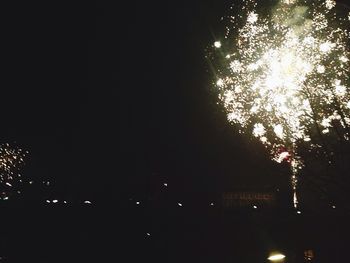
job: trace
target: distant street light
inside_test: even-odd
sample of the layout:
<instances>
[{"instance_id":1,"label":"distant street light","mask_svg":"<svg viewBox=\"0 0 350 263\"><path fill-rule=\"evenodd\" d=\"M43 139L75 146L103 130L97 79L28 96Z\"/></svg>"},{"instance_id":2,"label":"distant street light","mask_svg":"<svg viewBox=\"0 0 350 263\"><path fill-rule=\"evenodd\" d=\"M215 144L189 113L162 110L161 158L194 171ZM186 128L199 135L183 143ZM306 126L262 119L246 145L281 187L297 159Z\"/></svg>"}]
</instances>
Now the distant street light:
<instances>
[{"instance_id":1,"label":"distant street light","mask_svg":"<svg viewBox=\"0 0 350 263\"><path fill-rule=\"evenodd\" d=\"M275 253L277 254L272 254L272 255L268 257L268 260L275 262L277 262L283 260L285 257L286 256L280 253Z\"/></svg>"}]
</instances>

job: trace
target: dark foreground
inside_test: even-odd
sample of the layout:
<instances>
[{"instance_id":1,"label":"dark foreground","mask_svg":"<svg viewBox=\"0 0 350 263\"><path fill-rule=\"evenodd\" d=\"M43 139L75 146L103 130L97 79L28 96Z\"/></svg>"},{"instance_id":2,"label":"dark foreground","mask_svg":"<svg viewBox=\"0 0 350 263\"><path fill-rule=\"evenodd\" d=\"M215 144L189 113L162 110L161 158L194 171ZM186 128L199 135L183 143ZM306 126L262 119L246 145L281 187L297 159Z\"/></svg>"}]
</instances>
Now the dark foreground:
<instances>
[{"instance_id":1,"label":"dark foreground","mask_svg":"<svg viewBox=\"0 0 350 263\"><path fill-rule=\"evenodd\" d=\"M123 203L111 203L107 205L98 204L84 205L55 205L29 206L2 205L0 239L2 262L110 262L218 262L222 263L243 262L267 262L266 258L271 251L280 251L286 255L286 262L304 262L303 256L304 250L311 249L315 252L315 262L324 263L348 262L348 240L350 236L349 216L342 212L334 210L321 213L308 214L307 212L300 214L290 211L253 209L229 211L213 206L204 207L171 205L164 207L152 207Z\"/></svg>"}]
</instances>

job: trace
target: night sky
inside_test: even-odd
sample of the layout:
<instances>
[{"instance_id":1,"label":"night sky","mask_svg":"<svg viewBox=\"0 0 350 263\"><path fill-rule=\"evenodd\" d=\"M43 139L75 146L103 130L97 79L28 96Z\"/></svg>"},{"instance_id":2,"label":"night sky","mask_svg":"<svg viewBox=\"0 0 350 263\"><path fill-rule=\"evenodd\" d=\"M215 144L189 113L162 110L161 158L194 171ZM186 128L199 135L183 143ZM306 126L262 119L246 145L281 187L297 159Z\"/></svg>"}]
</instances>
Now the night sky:
<instances>
[{"instance_id":1,"label":"night sky","mask_svg":"<svg viewBox=\"0 0 350 263\"><path fill-rule=\"evenodd\" d=\"M26 175L34 180L51 180L58 194L79 198L86 196L94 199L115 197L119 191L127 191L136 187L143 192L150 181L167 179L184 191L218 191L228 184L262 184L272 173L266 167L269 163L267 154L261 146L252 146L227 123L222 108L216 104L216 97L212 89L213 75L205 58L205 49L212 44L220 30L220 17L225 13L230 3L215 3L215 1L145 2L118 3L50 4L30 4L8 7L9 12L6 57L5 84L3 98L3 115L1 137L3 142L13 142L30 152L27 159Z\"/></svg>"},{"instance_id":2,"label":"night sky","mask_svg":"<svg viewBox=\"0 0 350 263\"><path fill-rule=\"evenodd\" d=\"M249 189L275 189L276 185L288 185L289 179L286 168L270 161L267 151L255 141L242 135L228 123L212 89L213 74L205 57L205 51L222 33L223 27L219 20L229 9L230 1L199 0L181 1L135 1L33 2L13 3L2 7L6 17L3 23L2 90L0 142L8 142L29 151L23 175L35 183L23 189L23 194L11 205L4 208L2 223L11 227L2 231L1 251L6 259L19 257L22 262L83 262L79 260L115 260L109 262L235 262L235 254L231 254L232 247L240 250L241 262L262 262L270 246L259 247L261 239L275 248L278 239L273 239L262 226L271 223L268 228L273 232L273 223L287 230L283 242L299 249L309 246L308 239L295 246L293 237L308 231L321 239L325 236L317 231L339 221L335 218L316 223L308 217L311 227L306 227L293 215L279 222L277 218L236 216L223 218L220 211L209 209L209 202L218 202L222 192L238 188ZM92 202L92 208L77 207L68 211L58 205L56 210L36 206L45 206L45 199L67 200L73 204L82 204L85 199ZM337 239L344 229L339 226L335 232L324 234L329 238ZM136 211L135 201L148 204ZM244 259L243 254L251 251L260 252ZM319 243L318 249L326 249L328 243ZM296 225L285 227L291 221L297 221ZM180 212L178 202L184 203L184 207ZM156 200L156 207L146 200ZM19 209L15 204L19 199L21 204ZM333 249L343 249L334 244ZM23 252L20 257L17 250Z\"/></svg>"}]
</instances>

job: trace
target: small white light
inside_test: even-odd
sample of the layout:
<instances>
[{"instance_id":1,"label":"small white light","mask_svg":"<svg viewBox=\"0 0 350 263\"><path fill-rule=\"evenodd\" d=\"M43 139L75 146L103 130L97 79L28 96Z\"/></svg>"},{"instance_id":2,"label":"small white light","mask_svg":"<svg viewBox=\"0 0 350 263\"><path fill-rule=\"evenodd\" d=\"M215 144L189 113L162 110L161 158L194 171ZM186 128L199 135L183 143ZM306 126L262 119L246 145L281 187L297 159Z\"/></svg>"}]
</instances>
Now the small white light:
<instances>
[{"instance_id":1,"label":"small white light","mask_svg":"<svg viewBox=\"0 0 350 263\"><path fill-rule=\"evenodd\" d=\"M215 41L214 44L215 47L217 48L221 48L221 42L219 41Z\"/></svg>"},{"instance_id":2,"label":"small white light","mask_svg":"<svg viewBox=\"0 0 350 263\"><path fill-rule=\"evenodd\" d=\"M349 59L347 57L343 56L341 56L340 59L340 61L344 62L348 62Z\"/></svg>"},{"instance_id":3,"label":"small white light","mask_svg":"<svg viewBox=\"0 0 350 263\"><path fill-rule=\"evenodd\" d=\"M210 202L210 206L214 206L214 205L213 201L211 204Z\"/></svg>"},{"instance_id":4,"label":"small white light","mask_svg":"<svg viewBox=\"0 0 350 263\"><path fill-rule=\"evenodd\" d=\"M162 184L167 187L169 185L166 183Z\"/></svg>"},{"instance_id":5,"label":"small white light","mask_svg":"<svg viewBox=\"0 0 350 263\"><path fill-rule=\"evenodd\" d=\"M301 214L301 210L300 212L298 209L297 214Z\"/></svg>"},{"instance_id":6,"label":"small white light","mask_svg":"<svg viewBox=\"0 0 350 263\"><path fill-rule=\"evenodd\" d=\"M334 209L337 207L334 205L331 207Z\"/></svg>"},{"instance_id":7,"label":"small white light","mask_svg":"<svg viewBox=\"0 0 350 263\"><path fill-rule=\"evenodd\" d=\"M222 79L218 79L216 83L217 86L222 87L224 85L224 81Z\"/></svg>"},{"instance_id":8,"label":"small white light","mask_svg":"<svg viewBox=\"0 0 350 263\"><path fill-rule=\"evenodd\" d=\"M46 200L46 203L50 203L50 200Z\"/></svg>"},{"instance_id":9,"label":"small white light","mask_svg":"<svg viewBox=\"0 0 350 263\"><path fill-rule=\"evenodd\" d=\"M151 236L151 234L149 233L145 233L148 235L146 236Z\"/></svg>"},{"instance_id":10,"label":"small white light","mask_svg":"<svg viewBox=\"0 0 350 263\"><path fill-rule=\"evenodd\" d=\"M59 201L55 199L56 200L51 201L54 203L57 203Z\"/></svg>"},{"instance_id":11,"label":"small white light","mask_svg":"<svg viewBox=\"0 0 350 263\"><path fill-rule=\"evenodd\" d=\"M135 203L138 205L141 203L138 201Z\"/></svg>"},{"instance_id":12,"label":"small white light","mask_svg":"<svg viewBox=\"0 0 350 263\"><path fill-rule=\"evenodd\" d=\"M91 204L91 202L87 200L83 202L86 204Z\"/></svg>"},{"instance_id":13,"label":"small white light","mask_svg":"<svg viewBox=\"0 0 350 263\"><path fill-rule=\"evenodd\" d=\"M68 202L64 200L63 202L66 204Z\"/></svg>"},{"instance_id":14,"label":"small white light","mask_svg":"<svg viewBox=\"0 0 350 263\"><path fill-rule=\"evenodd\" d=\"M325 67L322 65L318 65L316 69L318 73L324 73L325 71Z\"/></svg>"},{"instance_id":15,"label":"small white light","mask_svg":"<svg viewBox=\"0 0 350 263\"><path fill-rule=\"evenodd\" d=\"M255 209L257 209L257 206L255 205L252 207Z\"/></svg>"},{"instance_id":16,"label":"small white light","mask_svg":"<svg viewBox=\"0 0 350 263\"><path fill-rule=\"evenodd\" d=\"M182 207L182 203L178 203L179 206Z\"/></svg>"}]
</instances>

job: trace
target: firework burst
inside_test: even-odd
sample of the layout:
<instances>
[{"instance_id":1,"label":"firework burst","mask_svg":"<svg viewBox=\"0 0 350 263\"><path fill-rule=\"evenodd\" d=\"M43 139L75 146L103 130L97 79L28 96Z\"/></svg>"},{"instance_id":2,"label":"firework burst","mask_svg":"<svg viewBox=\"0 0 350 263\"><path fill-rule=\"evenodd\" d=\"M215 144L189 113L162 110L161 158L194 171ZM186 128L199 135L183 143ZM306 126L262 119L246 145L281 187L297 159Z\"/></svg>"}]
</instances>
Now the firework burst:
<instances>
[{"instance_id":1,"label":"firework burst","mask_svg":"<svg viewBox=\"0 0 350 263\"><path fill-rule=\"evenodd\" d=\"M246 1L241 7L242 13L236 17L230 15L226 34L222 41L216 41L214 45L215 51L211 55L211 61L214 65L219 99L226 110L228 120L240 127L240 131L256 137L270 150L273 160L280 162L288 159L292 173L292 185L294 192L294 207L298 203L296 192L298 171L303 167L303 162L299 154L300 145L310 149L323 147L324 138L336 135L343 140L349 140L350 113L349 78L349 14L341 16L335 11L337 2L330 0L323 1L319 0L312 1L282 0L268 12L259 12L257 1Z\"/></svg>"},{"instance_id":2,"label":"firework burst","mask_svg":"<svg viewBox=\"0 0 350 263\"><path fill-rule=\"evenodd\" d=\"M12 148L9 144L2 144L0 147L0 184L3 189L2 194L3 199L8 199L8 189L13 189L14 185L21 181L21 176L19 173L19 171L24 164L24 158L26 153L20 149L16 148Z\"/></svg>"}]
</instances>

